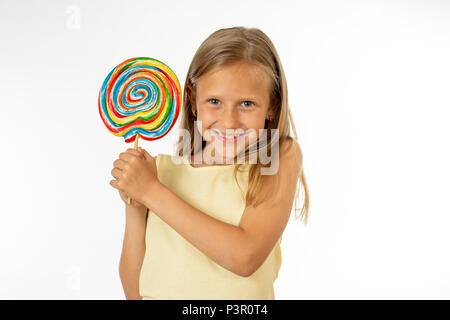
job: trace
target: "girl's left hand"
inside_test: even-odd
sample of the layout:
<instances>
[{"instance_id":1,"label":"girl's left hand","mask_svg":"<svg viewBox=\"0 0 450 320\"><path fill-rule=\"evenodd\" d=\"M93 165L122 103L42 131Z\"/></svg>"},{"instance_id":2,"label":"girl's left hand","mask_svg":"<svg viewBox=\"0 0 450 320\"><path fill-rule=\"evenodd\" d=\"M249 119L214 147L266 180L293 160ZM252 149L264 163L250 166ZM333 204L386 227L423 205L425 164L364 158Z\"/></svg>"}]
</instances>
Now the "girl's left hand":
<instances>
[{"instance_id":1,"label":"girl's left hand","mask_svg":"<svg viewBox=\"0 0 450 320\"><path fill-rule=\"evenodd\" d=\"M120 153L119 158L113 162L114 167L111 172L116 179L110 181L110 185L115 188L123 191L131 198L143 204L145 203L146 197L149 189L153 189L154 186L159 183L157 176L156 160L143 149L139 147L139 153L134 149L129 149L125 152ZM145 160L141 158L144 156Z\"/></svg>"}]
</instances>

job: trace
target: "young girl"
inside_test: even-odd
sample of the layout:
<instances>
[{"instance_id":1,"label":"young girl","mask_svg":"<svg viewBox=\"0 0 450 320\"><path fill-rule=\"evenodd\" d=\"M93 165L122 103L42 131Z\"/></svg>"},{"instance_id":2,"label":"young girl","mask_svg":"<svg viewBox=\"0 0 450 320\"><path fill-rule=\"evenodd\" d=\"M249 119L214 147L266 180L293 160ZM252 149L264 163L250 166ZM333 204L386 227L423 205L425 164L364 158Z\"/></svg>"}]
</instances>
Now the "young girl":
<instances>
[{"instance_id":1,"label":"young girl","mask_svg":"<svg viewBox=\"0 0 450 320\"><path fill-rule=\"evenodd\" d=\"M162 154L152 157L147 151L130 149L120 155L114 162L112 186L118 190L125 204L129 195L132 204L126 206L126 226L119 271L125 294L128 299L275 299L273 286L281 264L281 237L289 219L294 199L297 212L298 183L301 179L305 196L301 216L307 224L309 201L309 194L302 168L302 155L287 98L287 85L280 59L270 39L261 30L236 27L216 31L203 42L192 60L185 83L181 122L181 129L189 133L177 141L176 156ZM271 161L251 161L255 154L261 155L266 151ZM197 135L201 135L200 143L192 143ZM245 163L236 160L244 155Z\"/></svg>"}]
</instances>

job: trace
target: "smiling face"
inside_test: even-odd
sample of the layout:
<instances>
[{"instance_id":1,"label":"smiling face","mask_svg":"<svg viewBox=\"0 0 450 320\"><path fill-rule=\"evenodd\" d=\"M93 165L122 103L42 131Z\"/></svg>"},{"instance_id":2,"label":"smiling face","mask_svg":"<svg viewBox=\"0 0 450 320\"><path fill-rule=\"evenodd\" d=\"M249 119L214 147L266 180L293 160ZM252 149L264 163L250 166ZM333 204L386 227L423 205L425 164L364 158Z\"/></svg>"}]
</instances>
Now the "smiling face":
<instances>
[{"instance_id":1,"label":"smiling face","mask_svg":"<svg viewBox=\"0 0 450 320\"><path fill-rule=\"evenodd\" d=\"M202 76L197 83L196 104L197 121L201 121L201 132L206 142L205 150L209 149L214 157L226 163L226 158L232 158L252 141L260 134L259 129L264 129L266 119L274 115L273 110L270 106L270 79L266 72L260 67L242 62L214 69Z\"/></svg>"}]
</instances>

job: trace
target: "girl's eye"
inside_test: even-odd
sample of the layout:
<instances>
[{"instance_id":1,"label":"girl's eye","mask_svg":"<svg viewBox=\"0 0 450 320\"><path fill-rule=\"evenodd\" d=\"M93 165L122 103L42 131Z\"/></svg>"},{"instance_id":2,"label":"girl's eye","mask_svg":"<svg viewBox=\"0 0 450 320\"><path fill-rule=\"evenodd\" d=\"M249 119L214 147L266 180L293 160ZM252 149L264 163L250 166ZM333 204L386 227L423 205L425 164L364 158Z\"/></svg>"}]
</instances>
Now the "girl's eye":
<instances>
[{"instance_id":1,"label":"girl's eye","mask_svg":"<svg viewBox=\"0 0 450 320\"><path fill-rule=\"evenodd\" d=\"M247 107L251 107L253 104L253 102L249 101L244 101L243 104Z\"/></svg>"},{"instance_id":2,"label":"girl's eye","mask_svg":"<svg viewBox=\"0 0 450 320\"><path fill-rule=\"evenodd\" d=\"M245 106L245 109L249 109L250 108L255 104L251 101L244 101L243 100L242 105ZM214 105L218 104L221 102L218 99L212 98L208 100L208 102Z\"/></svg>"}]
</instances>

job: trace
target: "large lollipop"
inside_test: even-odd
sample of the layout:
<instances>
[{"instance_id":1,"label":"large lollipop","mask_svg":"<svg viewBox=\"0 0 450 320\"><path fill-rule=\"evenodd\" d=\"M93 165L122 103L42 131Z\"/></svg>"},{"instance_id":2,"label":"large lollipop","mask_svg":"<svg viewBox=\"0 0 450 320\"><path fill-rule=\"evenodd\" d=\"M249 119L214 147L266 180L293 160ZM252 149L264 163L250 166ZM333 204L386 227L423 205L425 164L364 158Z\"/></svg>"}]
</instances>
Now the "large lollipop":
<instances>
[{"instance_id":1,"label":"large lollipop","mask_svg":"<svg viewBox=\"0 0 450 320\"><path fill-rule=\"evenodd\" d=\"M178 79L173 71L162 62L152 58L142 57L128 59L117 66L110 72L104 81L99 94L98 103L100 115L108 130L117 136L123 136L126 142L134 142L134 149L137 149L139 137L149 141L159 139L166 135L174 125L179 115L181 103L181 89ZM128 205L131 199L128 198Z\"/></svg>"}]
</instances>

